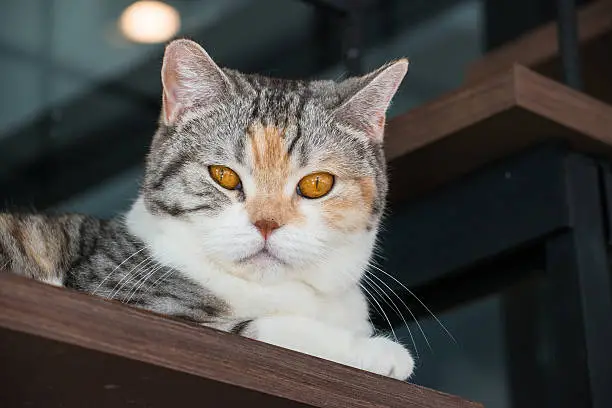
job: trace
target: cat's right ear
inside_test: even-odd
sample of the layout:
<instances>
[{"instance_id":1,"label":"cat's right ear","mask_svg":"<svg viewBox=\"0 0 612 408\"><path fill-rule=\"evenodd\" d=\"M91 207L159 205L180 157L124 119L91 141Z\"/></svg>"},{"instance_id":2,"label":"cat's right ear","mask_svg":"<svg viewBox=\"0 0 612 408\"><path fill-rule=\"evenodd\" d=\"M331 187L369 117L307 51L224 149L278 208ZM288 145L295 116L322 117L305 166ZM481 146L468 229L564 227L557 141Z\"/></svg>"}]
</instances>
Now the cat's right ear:
<instances>
[{"instance_id":1,"label":"cat's right ear","mask_svg":"<svg viewBox=\"0 0 612 408\"><path fill-rule=\"evenodd\" d=\"M172 124L183 109L196 103L207 104L218 103L229 88L229 80L225 74L200 45L187 39L179 39L168 44L165 50L161 74L163 89L163 104L162 119L166 125Z\"/></svg>"}]
</instances>

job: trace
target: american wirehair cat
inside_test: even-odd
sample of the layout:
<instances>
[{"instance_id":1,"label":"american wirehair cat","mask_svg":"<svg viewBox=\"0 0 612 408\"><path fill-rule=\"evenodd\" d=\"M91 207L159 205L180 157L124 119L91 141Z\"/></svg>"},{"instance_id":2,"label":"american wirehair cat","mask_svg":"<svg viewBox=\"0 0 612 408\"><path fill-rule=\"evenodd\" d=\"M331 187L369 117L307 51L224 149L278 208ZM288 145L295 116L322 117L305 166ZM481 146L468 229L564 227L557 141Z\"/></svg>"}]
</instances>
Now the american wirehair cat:
<instances>
[{"instance_id":1,"label":"american wirehair cat","mask_svg":"<svg viewBox=\"0 0 612 408\"><path fill-rule=\"evenodd\" d=\"M198 44L182 38L167 45L162 68L163 108L146 163L146 171L139 197L125 216L107 221L80 215L0 214L0 266L14 273L115 300L147 310L176 317L402 380L412 375L414 363L410 353L403 346L383 336L375 335L369 319L368 303L359 285L372 255L388 186L382 145L386 109L407 71L408 61L398 60L364 76L340 81L293 81L246 74L220 68Z\"/></svg>"}]
</instances>

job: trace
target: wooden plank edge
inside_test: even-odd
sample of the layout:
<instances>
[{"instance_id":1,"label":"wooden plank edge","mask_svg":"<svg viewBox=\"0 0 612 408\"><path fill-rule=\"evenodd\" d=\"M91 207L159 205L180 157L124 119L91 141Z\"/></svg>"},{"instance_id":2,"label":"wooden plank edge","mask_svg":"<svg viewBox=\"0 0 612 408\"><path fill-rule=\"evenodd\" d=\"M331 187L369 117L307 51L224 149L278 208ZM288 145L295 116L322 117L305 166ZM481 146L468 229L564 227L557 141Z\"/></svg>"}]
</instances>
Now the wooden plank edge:
<instances>
[{"instance_id":1,"label":"wooden plank edge","mask_svg":"<svg viewBox=\"0 0 612 408\"><path fill-rule=\"evenodd\" d=\"M390 203L396 205L407 200L414 200L439 188L445 183L461 177L487 164L549 139L564 138L573 148L586 153L612 158L612 107L587 95L583 94L519 65L514 65L511 70L499 75L462 88L390 121L387 137L387 154L390 159L391 178ZM509 114L530 118L525 134L521 135L520 123L515 134L508 129L500 134L490 134L484 140L478 126L499 116L501 120L507 120ZM446 155L453 154L447 149L466 150L470 159L461 165L457 159ZM438 160L446 165L439 168L431 169L425 177L418 176L419 170ZM468 89L480 89L481 92L468 93ZM500 105L498 101L505 101L507 105ZM403 171L405 177L396 177Z\"/></svg>"},{"instance_id":2,"label":"wooden plank edge","mask_svg":"<svg viewBox=\"0 0 612 408\"><path fill-rule=\"evenodd\" d=\"M466 74L465 83L472 83L505 70L514 64L519 64L529 67L535 67L553 59L558 56L557 22L550 22L541 27L535 29L512 42L488 53L480 59L469 65ZM612 30L612 0L600 0L584 6L578 12L579 40L582 44L591 41Z\"/></svg>"},{"instance_id":3,"label":"wooden plank edge","mask_svg":"<svg viewBox=\"0 0 612 408\"><path fill-rule=\"evenodd\" d=\"M575 131L601 143L601 147L612 152L612 106L581 92L577 91L549 78L536 73L527 68L517 65L514 70L515 76L516 101L519 106L541 116ZM601 151L591 151L597 153Z\"/></svg>"},{"instance_id":4,"label":"wooden plank edge","mask_svg":"<svg viewBox=\"0 0 612 408\"><path fill-rule=\"evenodd\" d=\"M376 375L256 341L202 327L195 327L85 294L51 286L6 273L0 272L0 326L42 337L171 369L214 381L218 381L318 407L350 406L355 407L481 407L482 405L430 389ZM240 360L240 365L231 363Z\"/></svg>"},{"instance_id":5,"label":"wooden plank edge","mask_svg":"<svg viewBox=\"0 0 612 408\"><path fill-rule=\"evenodd\" d=\"M468 84L435 100L390 120L386 132L386 155L390 162L442 140L457 132L488 118L512 108L519 107L557 123L602 143L601 147L612 147L612 106L546 77L518 64L514 64L509 70L474 84Z\"/></svg>"},{"instance_id":6,"label":"wooden plank edge","mask_svg":"<svg viewBox=\"0 0 612 408\"><path fill-rule=\"evenodd\" d=\"M480 121L514 107L516 103L514 92L516 66L513 66L504 72L475 84L465 85L433 101L420 106L392 119L388 123L385 134L385 151L387 159L390 162L414 151L434 143L453 133L470 126ZM407 138L405 129L411 129Z\"/></svg>"}]
</instances>

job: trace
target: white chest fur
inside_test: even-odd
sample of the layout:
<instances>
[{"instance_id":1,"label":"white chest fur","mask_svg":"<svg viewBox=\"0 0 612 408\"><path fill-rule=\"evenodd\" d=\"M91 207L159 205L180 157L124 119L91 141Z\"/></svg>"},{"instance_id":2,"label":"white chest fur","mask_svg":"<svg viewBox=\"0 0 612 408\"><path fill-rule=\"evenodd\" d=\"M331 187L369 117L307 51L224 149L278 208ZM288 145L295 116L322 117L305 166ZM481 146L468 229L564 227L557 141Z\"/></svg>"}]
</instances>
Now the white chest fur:
<instances>
[{"instance_id":1,"label":"white chest fur","mask_svg":"<svg viewBox=\"0 0 612 408\"><path fill-rule=\"evenodd\" d=\"M356 287L333 295L320 293L311 287L301 282L287 282L265 285L220 273L205 282L207 288L230 304L236 317L248 318L283 315L289 315L307 317L339 327L362 333L369 333L370 329L367 316L367 304L360 290Z\"/></svg>"}]
</instances>

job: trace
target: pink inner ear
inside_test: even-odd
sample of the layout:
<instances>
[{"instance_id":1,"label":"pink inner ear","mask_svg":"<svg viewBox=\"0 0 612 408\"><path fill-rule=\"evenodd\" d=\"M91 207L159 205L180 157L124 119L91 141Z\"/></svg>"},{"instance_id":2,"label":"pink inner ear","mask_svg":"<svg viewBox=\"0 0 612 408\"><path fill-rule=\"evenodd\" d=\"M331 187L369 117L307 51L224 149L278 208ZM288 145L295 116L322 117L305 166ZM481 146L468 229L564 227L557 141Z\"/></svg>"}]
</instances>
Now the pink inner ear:
<instances>
[{"instance_id":1,"label":"pink inner ear","mask_svg":"<svg viewBox=\"0 0 612 408\"><path fill-rule=\"evenodd\" d=\"M356 92L349 100L344 103L337 112L346 120L354 126L358 127L376 142L382 142L384 135L384 130L386 119L386 112L393 97L407 70L407 61L400 60L362 78L361 89Z\"/></svg>"},{"instance_id":2,"label":"pink inner ear","mask_svg":"<svg viewBox=\"0 0 612 408\"><path fill-rule=\"evenodd\" d=\"M372 119L369 123L364 124L366 128L366 132L370 138L371 138L375 141L381 141L383 138L384 129L386 121L385 113L376 113Z\"/></svg>"},{"instance_id":3,"label":"pink inner ear","mask_svg":"<svg viewBox=\"0 0 612 408\"><path fill-rule=\"evenodd\" d=\"M174 92L172 92L172 88L168 89L164 88L162 97L164 117L166 124L170 124L173 120L174 121L180 112L181 107L177 100L176 96Z\"/></svg>"},{"instance_id":4,"label":"pink inner ear","mask_svg":"<svg viewBox=\"0 0 612 408\"><path fill-rule=\"evenodd\" d=\"M167 124L173 121L179 113L180 109L177 92L177 87L179 86L176 69L175 62L170 60L166 60L171 62L163 68L163 77L162 81L163 85L163 89L162 100L163 104L164 118Z\"/></svg>"},{"instance_id":5,"label":"pink inner ear","mask_svg":"<svg viewBox=\"0 0 612 408\"><path fill-rule=\"evenodd\" d=\"M172 113L173 109L171 106L171 102L169 102L168 92L164 89L162 97L162 102L164 114L164 120L166 124L170 123L172 118Z\"/></svg>"}]
</instances>

